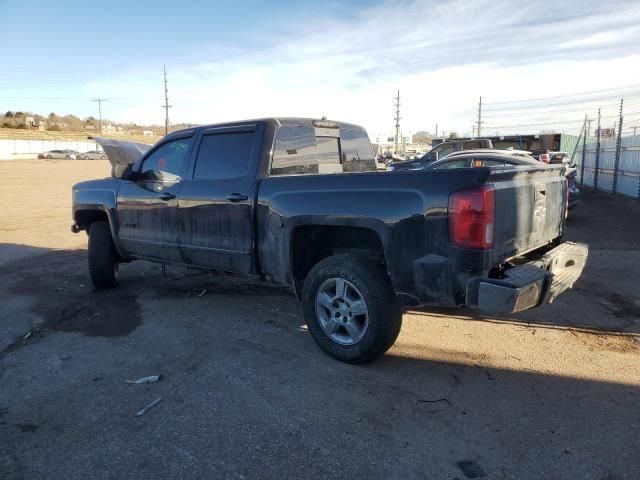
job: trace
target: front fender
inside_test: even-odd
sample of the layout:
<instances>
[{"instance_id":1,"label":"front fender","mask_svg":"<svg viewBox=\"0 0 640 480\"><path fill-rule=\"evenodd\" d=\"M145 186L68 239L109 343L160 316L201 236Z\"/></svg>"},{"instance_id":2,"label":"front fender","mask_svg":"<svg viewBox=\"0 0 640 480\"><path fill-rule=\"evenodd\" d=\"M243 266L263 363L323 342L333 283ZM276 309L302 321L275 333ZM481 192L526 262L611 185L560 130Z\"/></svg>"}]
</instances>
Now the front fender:
<instances>
[{"instance_id":1,"label":"front fender","mask_svg":"<svg viewBox=\"0 0 640 480\"><path fill-rule=\"evenodd\" d=\"M90 223L83 222L84 213L93 212L99 212L105 215L109 224L113 242L119 254L122 254L120 247L118 238L119 224L117 217L116 201L117 195L117 183L112 179L107 179L88 182L83 182L73 187L73 195L72 214L74 222L83 230L88 230Z\"/></svg>"}]
</instances>

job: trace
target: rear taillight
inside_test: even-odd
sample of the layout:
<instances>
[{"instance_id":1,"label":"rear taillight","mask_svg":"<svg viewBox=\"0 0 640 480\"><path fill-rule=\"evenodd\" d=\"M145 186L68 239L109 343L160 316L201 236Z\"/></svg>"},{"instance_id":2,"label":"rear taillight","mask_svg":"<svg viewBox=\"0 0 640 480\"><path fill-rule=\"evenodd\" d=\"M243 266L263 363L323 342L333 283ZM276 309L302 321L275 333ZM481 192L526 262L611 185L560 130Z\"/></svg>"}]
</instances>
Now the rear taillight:
<instances>
[{"instance_id":1,"label":"rear taillight","mask_svg":"<svg viewBox=\"0 0 640 480\"><path fill-rule=\"evenodd\" d=\"M452 193L449 198L449 215L450 237L452 244L457 247L469 249L488 249L493 246L495 217L495 190L489 186L480 188Z\"/></svg>"},{"instance_id":2,"label":"rear taillight","mask_svg":"<svg viewBox=\"0 0 640 480\"><path fill-rule=\"evenodd\" d=\"M550 162L550 157L548 153L544 153L539 155L539 160L545 163L549 164Z\"/></svg>"}]
</instances>

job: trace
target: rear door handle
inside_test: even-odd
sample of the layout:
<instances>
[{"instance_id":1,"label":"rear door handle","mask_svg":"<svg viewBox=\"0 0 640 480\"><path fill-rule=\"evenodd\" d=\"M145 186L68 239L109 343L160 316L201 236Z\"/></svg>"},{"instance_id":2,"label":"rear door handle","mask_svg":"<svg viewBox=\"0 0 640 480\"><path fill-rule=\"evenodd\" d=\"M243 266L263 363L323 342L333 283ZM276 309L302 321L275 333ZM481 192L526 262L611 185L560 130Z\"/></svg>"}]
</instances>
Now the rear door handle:
<instances>
[{"instance_id":1,"label":"rear door handle","mask_svg":"<svg viewBox=\"0 0 640 480\"><path fill-rule=\"evenodd\" d=\"M232 193L226 196L226 198L231 202L239 202L248 200L248 195L237 193Z\"/></svg>"},{"instance_id":2,"label":"rear door handle","mask_svg":"<svg viewBox=\"0 0 640 480\"><path fill-rule=\"evenodd\" d=\"M159 198L162 200L166 201L177 198L176 197L176 195L171 193L165 192L161 194L160 193Z\"/></svg>"}]
</instances>

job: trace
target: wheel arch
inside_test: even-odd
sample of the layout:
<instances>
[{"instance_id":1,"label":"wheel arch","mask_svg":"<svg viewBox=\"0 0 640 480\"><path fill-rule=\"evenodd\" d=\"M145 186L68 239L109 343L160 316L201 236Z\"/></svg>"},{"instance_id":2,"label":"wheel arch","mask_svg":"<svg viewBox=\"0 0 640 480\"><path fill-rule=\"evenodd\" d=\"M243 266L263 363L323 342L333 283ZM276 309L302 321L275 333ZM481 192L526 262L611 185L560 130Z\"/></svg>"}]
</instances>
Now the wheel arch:
<instances>
[{"instance_id":1,"label":"wheel arch","mask_svg":"<svg viewBox=\"0 0 640 480\"><path fill-rule=\"evenodd\" d=\"M292 230L291 235L290 263L292 279L296 295L300 300L303 283L307 275L316 264L325 258L343 253L349 253L361 255L382 263L387 263L382 236L375 229L367 226L338 225L310 224L308 225L301 225Z\"/></svg>"}]
</instances>

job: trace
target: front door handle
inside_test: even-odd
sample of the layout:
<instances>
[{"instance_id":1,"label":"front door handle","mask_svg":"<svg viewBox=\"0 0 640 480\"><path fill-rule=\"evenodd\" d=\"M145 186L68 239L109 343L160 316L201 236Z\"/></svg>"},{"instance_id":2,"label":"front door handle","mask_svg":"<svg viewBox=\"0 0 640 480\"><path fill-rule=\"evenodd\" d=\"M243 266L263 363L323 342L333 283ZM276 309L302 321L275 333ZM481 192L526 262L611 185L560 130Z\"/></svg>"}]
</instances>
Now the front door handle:
<instances>
[{"instance_id":1,"label":"front door handle","mask_svg":"<svg viewBox=\"0 0 640 480\"><path fill-rule=\"evenodd\" d=\"M176 197L176 195L168 192L165 192L161 194L160 193L159 198L162 200L166 201L177 198Z\"/></svg>"},{"instance_id":2,"label":"front door handle","mask_svg":"<svg viewBox=\"0 0 640 480\"><path fill-rule=\"evenodd\" d=\"M248 195L237 193L232 193L226 196L226 198L231 202L239 202L248 200Z\"/></svg>"}]
</instances>

